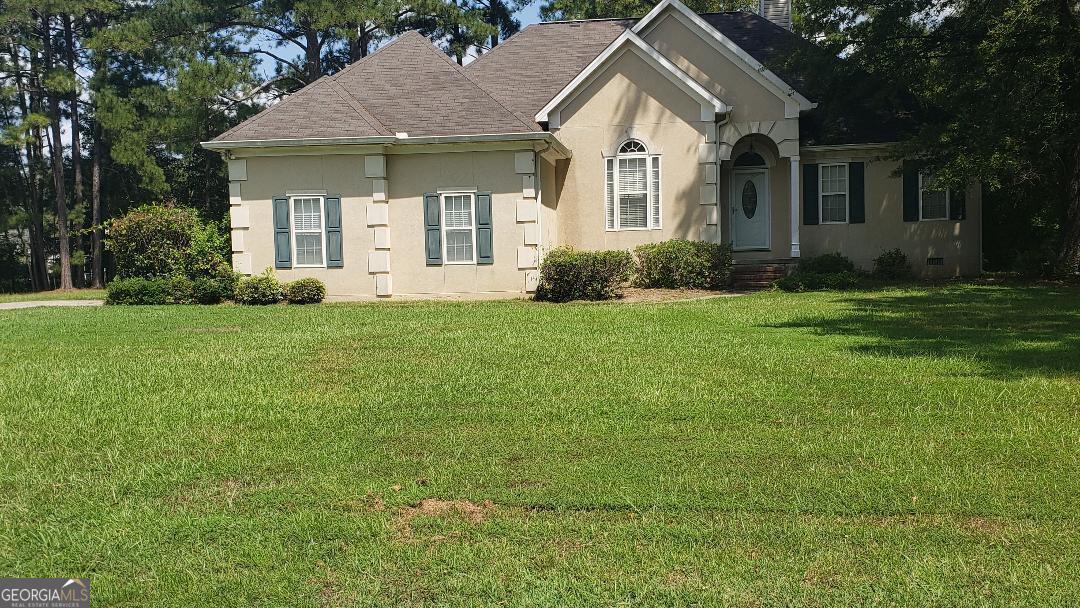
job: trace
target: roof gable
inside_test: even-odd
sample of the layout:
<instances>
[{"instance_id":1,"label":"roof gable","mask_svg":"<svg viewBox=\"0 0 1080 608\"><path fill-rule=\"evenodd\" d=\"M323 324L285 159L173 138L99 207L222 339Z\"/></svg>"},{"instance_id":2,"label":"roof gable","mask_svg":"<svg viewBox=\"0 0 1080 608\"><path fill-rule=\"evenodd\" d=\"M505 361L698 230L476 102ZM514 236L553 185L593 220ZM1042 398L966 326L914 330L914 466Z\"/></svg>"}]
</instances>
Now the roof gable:
<instances>
[{"instance_id":1,"label":"roof gable","mask_svg":"<svg viewBox=\"0 0 1080 608\"><path fill-rule=\"evenodd\" d=\"M723 33L700 16L689 9L678 0L663 0L651 11L630 28L635 33L645 34L664 15L670 14L682 22L692 31L708 43L717 51L785 102L786 109L785 116L789 118L796 118L801 111L810 111L814 104Z\"/></svg>"},{"instance_id":2,"label":"roof gable","mask_svg":"<svg viewBox=\"0 0 1080 608\"><path fill-rule=\"evenodd\" d=\"M632 52L691 97L699 102L701 110L700 120L712 121L717 113L727 112L728 105L714 95L648 44L628 28L601 53L596 57L571 81L537 112L535 119L540 122L548 122L550 127L557 128L560 123L558 110L585 87L613 61L626 52Z\"/></svg>"}]
</instances>

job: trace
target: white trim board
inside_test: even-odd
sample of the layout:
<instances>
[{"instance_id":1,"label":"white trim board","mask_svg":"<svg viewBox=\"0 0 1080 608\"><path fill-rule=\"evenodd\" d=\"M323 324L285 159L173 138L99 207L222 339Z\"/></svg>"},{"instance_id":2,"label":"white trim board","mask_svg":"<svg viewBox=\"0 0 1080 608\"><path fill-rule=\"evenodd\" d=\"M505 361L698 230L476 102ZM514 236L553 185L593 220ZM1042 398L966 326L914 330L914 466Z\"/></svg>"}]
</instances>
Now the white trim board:
<instances>
[{"instance_id":1,"label":"white trim board","mask_svg":"<svg viewBox=\"0 0 1080 608\"><path fill-rule=\"evenodd\" d=\"M816 105L741 48L736 43L713 27L678 0L663 0L630 29L635 33L644 36L657 19L669 7L674 9L673 15L681 22L752 77L784 101L786 118L797 118L800 112L813 109Z\"/></svg>"},{"instance_id":2,"label":"white trim board","mask_svg":"<svg viewBox=\"0 0 1080 608\"><path fill-rule=\"evenodd\" d=\"M628 29L617 38L539 111L534 118L538 122L549 122L549 128L558 128L561 122L559 112L562 107L576 97L578 92L596 79L602 69L626 52L633 52L661 74L691 97L698 101L701 107L700 121L713 122L716 114L728 112L731 108L647 43L633 31Z\"/></svg>"}]
</instances>

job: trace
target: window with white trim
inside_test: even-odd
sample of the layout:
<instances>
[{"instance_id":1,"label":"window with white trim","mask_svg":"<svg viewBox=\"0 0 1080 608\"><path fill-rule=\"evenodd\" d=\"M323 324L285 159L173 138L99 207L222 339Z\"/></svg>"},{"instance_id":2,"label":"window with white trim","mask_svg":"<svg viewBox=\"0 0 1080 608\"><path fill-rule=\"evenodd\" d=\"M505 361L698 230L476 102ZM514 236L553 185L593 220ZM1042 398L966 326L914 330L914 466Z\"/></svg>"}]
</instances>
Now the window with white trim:
<instances>
[{"instance_id":1,"label":"window with white trim","mask_svg":"<svg viewBox=\"0 0 1080 608\"><path fill-rule=\"evenodd\" d=\"M934 175L920 172L919 177L919 199L920 221L949 219L949 208L950 202L948 189L938 189L934 187L935 180Z\"/></svg>"},{"instance_id":2,"label":"window with white trim","mask_svg":"<svg viewBox=\"0 0 1080 608\"><path fill-rule=\"evenodd\" d=\"M607 230L638 230L659 229L661 225L660 177L661 171L660 155L649 155L645 145L638 140L629 139L620 146L616 156L605 159L605 221Z\"/></svg>"},{"instance_id":3,"label":"window with white trim","mask_svg":"<svg viewBox=\"0 0 1080 608\"><path fill-rule=\"evenodd\" d=\"M325 267L325 242L323 197L319 196L292 196L294 258L296 267Z\"/></svg>"},{"instance_id":4,"label":"window with white trim","mask_svg":"<svg viewBox=\"0 0 1080 608\"><path fill-rule=\"evenodd\" d=\"M475 243L476 239L475 204L475 197L473 193L442 193L442 197L444 258L447 264L472 264L476 263Z\"/></svg>"},{"instance_id":5,"label":"window with white trim","mask_svg":"<svg viewBox=\"0 0 1080 608\"><path fill-rule=\"evenodd\" d=\"M819 170L820 180L819 184L820 222L824 224L831 223L848 223L848 166L845 162L835 164L821 164Z\"/></svg>"}]
</instances>

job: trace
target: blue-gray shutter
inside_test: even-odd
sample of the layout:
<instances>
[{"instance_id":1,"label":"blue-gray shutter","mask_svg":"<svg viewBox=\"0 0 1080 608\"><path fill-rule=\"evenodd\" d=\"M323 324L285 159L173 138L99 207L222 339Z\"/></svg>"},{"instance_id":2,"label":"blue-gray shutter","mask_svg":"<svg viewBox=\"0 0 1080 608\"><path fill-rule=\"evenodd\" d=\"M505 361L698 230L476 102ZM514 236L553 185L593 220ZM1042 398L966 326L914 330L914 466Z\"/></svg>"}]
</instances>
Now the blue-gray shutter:
<instances>
[{"instance_id":1,"label":"blue-gray shutter","mask_svg":"<svg viewBox=\"0 0 1080 608\"><path fill-rule=\"evenodd\" d=\"M275 268L282 269L288 269L292 267L291 260L290 219L289 199L285 197L274 197L273 202L275 259Z\"/></svg>"},{"instance_id":2,"label":"blue-gray shutter","mask_svg":"<svg viewBox=\"0 0 1080 608\"><path fill-rule=\"evenodd\" d=\"M327 250L326 255L326 264L328 268L343 268L343 253L341 211L341 199L339 195L325 198L325 223Z\"/></svg>"},{"instance_id":3,"label":"blue-gray shutter","mask_svg":"<svg viewBox=\"0 0 1080 608\"><path fill-rule=\"evenodd\" d=\"M803 225L817 225L819 222L818 189L818 164L803 164Z\"/></svg>"},{"instance_id":4,"label":"blue-gray shutter","mask_svg":"<svg viewBox=\"0 0 1080 608\"><path fill-rule=\"evenodd\" d=\"M477 197L477 264L493 264L493 241L492 218L492 194L488 192L478 192Z\"/></svg>"},{"instance_id":5,"label":"blue-gray shutter","mask_svg":"<svg viewBox=\"0 0 1080 608\"><path fill-rule=\"evenodd\" d=\"M959 189L950 191L950 219L959 221L966 219L966 193L965 189Z\"/></svg>"},{"instance_id":6,"label":"blue-gray shutter","mask_svg":"<svg viewBox=\"0 0 1080 608\"><path fill-rule=\"evenodd\" d=\"M904 161L902 178L903 182L903 222L917 222L919 218L919 167L918 163L911 161Z\"/></svg>"},{"instance_id":7,"label":"blue-gray shutter","mask_svg":"<svg viewBox=\"0 0 1080 608\"><path fill-rule=\"evenodd\" d=\"M865 168L863 162L852 162L848 164L849 186L849 223L865 223Z\"/></svg>"},{"instance_id":8,"label":"blue-gray shutter","mask_svg":"<svg viewBox=\"0 0 1080 608\"><path fill-rule=\"evenodd\" d=\"M425 227L426 261L427 265L442 265L441 244L441 215L439 194L427 193L424 197L424 217Z\"/></svg>"}]
</instances>

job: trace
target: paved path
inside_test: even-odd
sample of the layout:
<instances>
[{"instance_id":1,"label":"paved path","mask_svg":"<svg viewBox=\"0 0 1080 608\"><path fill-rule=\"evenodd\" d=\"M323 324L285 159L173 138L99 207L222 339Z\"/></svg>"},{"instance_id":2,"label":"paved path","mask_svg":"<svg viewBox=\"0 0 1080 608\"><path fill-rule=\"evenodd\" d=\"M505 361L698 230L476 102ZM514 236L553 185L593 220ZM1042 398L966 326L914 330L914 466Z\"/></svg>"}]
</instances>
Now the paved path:
<instances>
[{"instance_id":1,"label":"paved path","mask_svg":"<svg viewBox=\"0 0 1080 608\"><path fill-rule=\"evenodd\" d=\"M20 309L38 307L71 307L94 306L100 306L104 304L104 300L44 300L40 301L28 301L0 303L0 310L5 310Z\"/></svg>"}]
</instances>

